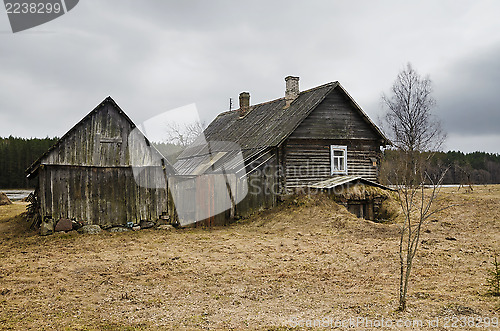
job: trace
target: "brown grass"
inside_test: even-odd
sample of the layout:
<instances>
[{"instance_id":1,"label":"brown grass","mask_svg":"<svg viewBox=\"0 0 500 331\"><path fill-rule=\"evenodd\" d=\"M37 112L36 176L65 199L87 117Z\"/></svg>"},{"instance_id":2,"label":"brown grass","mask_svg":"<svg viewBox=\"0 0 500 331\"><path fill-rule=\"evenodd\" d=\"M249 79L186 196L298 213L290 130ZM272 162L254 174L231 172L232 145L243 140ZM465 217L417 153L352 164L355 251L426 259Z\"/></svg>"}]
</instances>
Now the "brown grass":
<instances>
[{"instance_id":1,"label":"brown grass","mask_svg":"<svg viewBox=\"0 0 500 331\"><path fill-rule=\"evenodd\" d=\"M11 205L12 203L8 197L4 192L0 192L0 206L5 205Z\"/></svg>"},{"instance_id":2,"label":"brown grass","mask_svg":"<svg viewBox=\"0 0 500 331\"><path fill-rule=\"evenodd\" d=\"M421 248L416 258L409 295L409 312L397 313L397 257L398 225L376 223L358 219L330 200L318 197L292 199L281 206L230 226L207 229L185 229L170 231L151 230L123 233L104 233L97 235L59 234L43 238L32 232L25 233L27 225L18 216L26 206L20 203L0 207L0 325L6 329L74 329L78 330L169 329L288 329L290 319L341 319L365 317L372 319L439 319L442 327L445 317L499 317L499 299L486 295L486 277L493 250L500 251L500 186L480 186L471 194L452 188L445 190L443 203L460 203L458 207L443 212L426 226Z\"/></svg>"}]
</instances>

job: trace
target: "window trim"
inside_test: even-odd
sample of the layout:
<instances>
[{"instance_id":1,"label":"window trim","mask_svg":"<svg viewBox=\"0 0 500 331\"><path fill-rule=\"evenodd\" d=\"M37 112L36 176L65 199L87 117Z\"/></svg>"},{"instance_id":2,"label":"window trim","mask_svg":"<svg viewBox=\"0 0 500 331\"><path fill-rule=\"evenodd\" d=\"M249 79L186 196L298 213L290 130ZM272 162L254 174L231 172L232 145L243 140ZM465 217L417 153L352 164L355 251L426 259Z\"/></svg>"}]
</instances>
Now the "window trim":
<instances>
[{"instance_id":1,"label":"window trim","mask_svg":"<svg viewBox=\"0 0 500 331\"><path fill-rule=\"evenodd\" d=\"M330 151L331 171L331 175L342 174L347 175L347 146L343 145L330 145ZM334 170L334 158L343 158L343 170ZM334 156L334 151L341 151L343 152L343 156L339 157Z\"/></svg>"}]
</instances>

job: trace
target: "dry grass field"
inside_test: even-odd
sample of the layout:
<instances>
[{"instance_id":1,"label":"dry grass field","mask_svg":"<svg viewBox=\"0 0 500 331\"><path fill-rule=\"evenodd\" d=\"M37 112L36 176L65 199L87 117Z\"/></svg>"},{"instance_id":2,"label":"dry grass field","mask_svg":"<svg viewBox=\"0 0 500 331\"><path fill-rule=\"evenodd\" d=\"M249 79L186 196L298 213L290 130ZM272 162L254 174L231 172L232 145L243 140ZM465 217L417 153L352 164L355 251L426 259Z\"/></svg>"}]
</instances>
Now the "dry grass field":
<instances>
[{"instance_id":1,"label":"dry grass field","mask_svg":"<svg viewBox=\"0 0 500 331\"><path fill-rule=\"evenodd\" d=\"M20 203L0 207L0 328L20 330L33 329L57 330L242 329L284 330L306 328L317 320L332 324L349 320L378 326L377 321L406 322L406 329L444 329L455 321L457 329L469 329L458 322L500 317L500 299L486 295L487 270L491 267L493 251L500 251L500 186L476 186L471 194L451 187L444 190L443 202L460 204L438 215L426 226L421 247L416 258L410 288L408 313L397 312L398 265L398 224L382 224L358 219L330 200L316 197L303 197L229 226L209 229L147 230L133 232L86 235L70 233L42 237L27 231L20 215L26 206ZM358 324L358 328L369 329L369 325ZM418 327L409 327L409 322L416 323ZM405 324L393 324L394 329ZM317 323L314 329L323 329ZM428 325L428 321L440 323Z\"/></svg>"}]
</instances>

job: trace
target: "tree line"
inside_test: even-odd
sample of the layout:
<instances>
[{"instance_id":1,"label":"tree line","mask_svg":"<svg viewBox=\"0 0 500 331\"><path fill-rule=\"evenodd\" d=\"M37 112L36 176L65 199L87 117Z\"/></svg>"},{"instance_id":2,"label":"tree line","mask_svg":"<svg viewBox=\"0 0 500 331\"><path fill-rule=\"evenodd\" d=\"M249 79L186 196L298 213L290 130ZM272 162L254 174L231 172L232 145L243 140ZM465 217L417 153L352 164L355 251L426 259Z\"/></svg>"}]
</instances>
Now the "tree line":
<instances>
[{"instance_id":1,"label":"tree line","mask_svg":"<svg viewBox=\"0 0 500 331\"><path fill-rule=\"evenodd\" d=\"M462 184L466 185L473 184L500 184L500 154L481 152L464 153L459 151L449 151L447 152L423 152L423 158L427 160L425 167L425 171L433 178L438 177L446 170L443 179L442 184ZM380 178L381 182L385 184L396 184L396 180L393 176L392 168L398 155L395 150L384 150Z\"/></svg>"},{"instance_id":2,"label":"tree line","mask_svg":"<svg viewBox=\"0 0 500 331\"><path fill-rule=\"evenodd\" d=\"M429 161L427 167L427 172L431 175L442 173L443 169L448 169L443 180L443 184L500 184L500 155L496 154L481 152L465 153L457 151L439 152L427 153L426 157ZM54 144L59 138L20 138L11 136L7 138L0 138L0 188L33 188L34 184L26 178L25 170ZM391 177L391 171L396 155L394 150L384 150L380 176L381 182L386 184L395 183L395 179ZM175 155L171 156L173 149L171 144L158 144L158 148L165 153L170 162L175 162ZM167 153L160 147L166 147Z\"/></svg>"},{"instance_id":3,"label":"tree line","mask_svg":"<svg viewBox=\"0 0 500 331\"><path fill-rule=\"evenodd\" d=\"M25 170L54 144L59 138L22 138L10 136L7 138L0 138L0 188L6 189L11 188L21 189L34 187L34 183L26 178Z\"/></svg>"}]
</instances>

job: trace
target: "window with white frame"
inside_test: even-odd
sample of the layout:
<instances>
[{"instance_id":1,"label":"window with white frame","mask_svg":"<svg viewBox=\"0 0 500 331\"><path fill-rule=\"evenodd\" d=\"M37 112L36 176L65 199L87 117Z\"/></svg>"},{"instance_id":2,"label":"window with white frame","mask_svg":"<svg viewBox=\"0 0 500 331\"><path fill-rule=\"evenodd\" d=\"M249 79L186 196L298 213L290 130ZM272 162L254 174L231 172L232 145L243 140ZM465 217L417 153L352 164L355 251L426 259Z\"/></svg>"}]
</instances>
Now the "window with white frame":
<instances>
[{"instance_id":1,"label":"window with white frame","mask_svg":"<svg viewBox=\"0 0 500 331\"><path fill-rule=\"evenodd\" d=\"M347 146L330 145L331 159L331 174L347 174Z\"/></svg>"}]
</instances>

